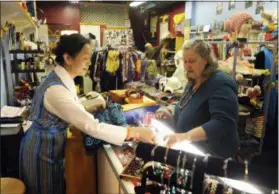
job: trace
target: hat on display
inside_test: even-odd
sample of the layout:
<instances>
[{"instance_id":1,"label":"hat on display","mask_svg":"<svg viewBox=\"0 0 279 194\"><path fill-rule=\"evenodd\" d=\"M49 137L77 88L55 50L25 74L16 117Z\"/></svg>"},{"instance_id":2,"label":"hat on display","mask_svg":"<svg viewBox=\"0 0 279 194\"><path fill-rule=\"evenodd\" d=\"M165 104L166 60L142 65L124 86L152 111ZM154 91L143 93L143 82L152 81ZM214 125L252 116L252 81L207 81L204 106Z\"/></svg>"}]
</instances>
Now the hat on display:
<instances>
[{"instance_id":1,"label":"hat on display","mask_svg":"<svg viewBox=\"0 0 279 194\"><path fill-rule=\"evenodd\" d=\"M243 12L236 12L232 14L231 18L225 21L224 24L224 30L225 30L237 33L239 32L241 27L245 22L246 21L250 19L253 19L251 14L250 13L246 11L241 11Z\"/></svg>"}]
</instances>

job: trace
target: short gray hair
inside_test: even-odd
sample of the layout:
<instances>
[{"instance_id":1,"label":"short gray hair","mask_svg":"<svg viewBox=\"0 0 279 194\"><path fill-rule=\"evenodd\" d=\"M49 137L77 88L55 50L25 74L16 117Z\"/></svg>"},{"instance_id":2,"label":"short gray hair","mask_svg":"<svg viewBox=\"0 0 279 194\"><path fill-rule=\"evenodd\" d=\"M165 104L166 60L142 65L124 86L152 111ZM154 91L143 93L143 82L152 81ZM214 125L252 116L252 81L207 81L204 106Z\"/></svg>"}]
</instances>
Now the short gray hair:
<instances>
[{"instance_id":1,"label":"short gray hair","mask_svg":"<svg viewBox=\"0 0 279 194\"><path fill-rule=\"evenodd\" d=\"M214 73L216 72L218 68L218 64L213 54L211 45L204 40L199 38L194 38L196 39L189 40L184 42L183 49L184 51L190 49L192 49L204 59L208 61L208 63L204 70L202 74L203 77L207 79Z\"/></svg>"}]
</instances>

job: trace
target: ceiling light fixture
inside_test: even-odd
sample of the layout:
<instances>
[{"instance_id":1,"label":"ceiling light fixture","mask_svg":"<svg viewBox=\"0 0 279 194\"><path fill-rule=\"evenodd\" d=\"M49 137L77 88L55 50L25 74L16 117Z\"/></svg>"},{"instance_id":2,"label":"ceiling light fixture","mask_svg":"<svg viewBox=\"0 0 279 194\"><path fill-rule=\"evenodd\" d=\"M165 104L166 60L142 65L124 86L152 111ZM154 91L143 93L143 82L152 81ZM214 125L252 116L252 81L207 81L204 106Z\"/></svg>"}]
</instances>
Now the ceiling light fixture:
<instances>
[{"instance_id":1,"label":"ceiling light fixture","mask_svg":"<svg viewBox=\"0 0 279 194\"><path fill-rule=\"evenodd\" d=\"M135 1L130 3L130 7L136 7L146 2L144 1Z\"/></svg>"}]
</instances>

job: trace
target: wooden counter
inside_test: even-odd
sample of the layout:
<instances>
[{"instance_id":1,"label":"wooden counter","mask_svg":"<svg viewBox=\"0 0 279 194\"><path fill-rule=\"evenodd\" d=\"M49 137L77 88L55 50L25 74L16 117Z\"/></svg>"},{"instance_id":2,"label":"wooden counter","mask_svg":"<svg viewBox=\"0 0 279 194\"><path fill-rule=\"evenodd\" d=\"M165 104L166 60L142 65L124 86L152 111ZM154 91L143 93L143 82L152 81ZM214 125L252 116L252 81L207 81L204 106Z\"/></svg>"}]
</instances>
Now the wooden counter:
<instances>
[{"instance_id":1,"label":"wooden counter","mask_svg":"<svg viewBox=\"0 0 279 194\"><path fill-rule=\"evenodd\" d=\"M103 148L99 149L96 156L86 156L81 134L78 130L72 129L70 133L68 130L65 158L65 172L66 188L67 194L106 194L110 193L113 194L117 193L126 194L134 194L134 185L130 182L125 181L120 179L119 176L123 169L123 167L115 153L110 145L104 145ZM96 173L98 177L96 179ZM96 167L96 162L97 164L97 170Z\"/></svg>"},{"instance_id":2,"label":"wooden counter","mask_svg":"<svg viewBox=\"0 0 279 194\"><path fill-rule=\"evenodd\" d=\"M77 130L71 128L71 133L69 130L67 136L67 140L65 154L65 170L66 192L68 194L96 194L96 179L95 156L88 156L85 154L85 150L83 145L81 133Z\"/></svg>"}]
</instances>

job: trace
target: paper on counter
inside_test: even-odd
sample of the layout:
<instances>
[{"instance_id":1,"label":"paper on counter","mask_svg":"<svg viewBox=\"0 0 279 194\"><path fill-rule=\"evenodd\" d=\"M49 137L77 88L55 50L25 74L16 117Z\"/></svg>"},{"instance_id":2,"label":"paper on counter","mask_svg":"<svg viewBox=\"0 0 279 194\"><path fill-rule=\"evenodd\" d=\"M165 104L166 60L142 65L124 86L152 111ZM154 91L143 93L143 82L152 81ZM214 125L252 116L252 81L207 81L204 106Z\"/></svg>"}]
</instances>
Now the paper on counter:
<instances>
[{"instance_id":1,"label":"paper on counter","mask_svg":"<svg viewBox=\"0 0 279 194\"><path fill-rule=\"evenodd\" d=\"M27 106L21 107L5 106L3 106L1 110L1 118L7 117L10 118L17 117L21 116L24 111L25 111L26 107Z\"/></svg>"}]
</instances>

